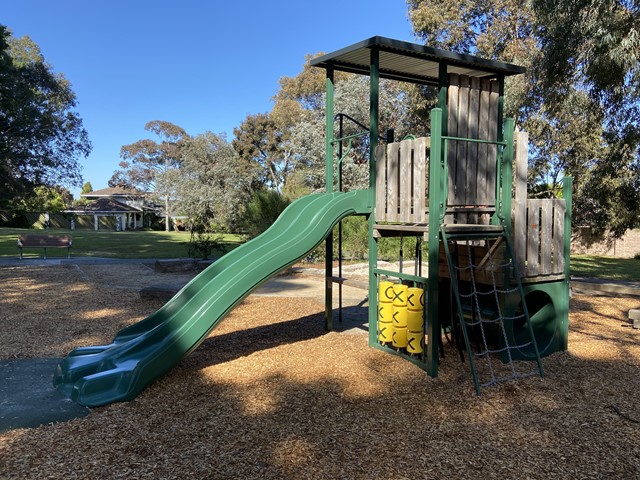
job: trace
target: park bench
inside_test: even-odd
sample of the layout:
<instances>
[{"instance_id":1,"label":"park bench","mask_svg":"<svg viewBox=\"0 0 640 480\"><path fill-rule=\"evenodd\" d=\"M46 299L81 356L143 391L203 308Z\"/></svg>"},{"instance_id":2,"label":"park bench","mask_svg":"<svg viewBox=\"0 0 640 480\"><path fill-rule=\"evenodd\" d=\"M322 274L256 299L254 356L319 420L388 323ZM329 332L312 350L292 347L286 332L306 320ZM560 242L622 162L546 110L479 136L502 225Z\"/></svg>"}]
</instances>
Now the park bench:
<instances>
[{"instance_id":1,"label":"park bench","mask_svg":"<svg viewBox=\"0 0 640 480\"><path fill-rule=\"evenodd\" d=\"M20 250L20 259L23 259L23 248L44 248L44 258L47 259L47 248L67 248L68 252L68 258L70 258L70 251L72 244L72 238L69 236L45 235L19 235L17 243L18 247Z\"/></svg>"}]
</instances>

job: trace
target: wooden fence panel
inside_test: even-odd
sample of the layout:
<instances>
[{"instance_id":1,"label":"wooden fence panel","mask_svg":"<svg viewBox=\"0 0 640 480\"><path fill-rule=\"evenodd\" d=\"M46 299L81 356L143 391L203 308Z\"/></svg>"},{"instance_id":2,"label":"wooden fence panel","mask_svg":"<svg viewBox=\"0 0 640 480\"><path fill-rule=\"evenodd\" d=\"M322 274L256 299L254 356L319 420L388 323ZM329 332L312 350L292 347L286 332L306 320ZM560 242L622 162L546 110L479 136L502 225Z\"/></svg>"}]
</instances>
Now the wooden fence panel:
<instances>
[{"instance_id":1,"label":"wooden fence panel","mask_svg":"<svg viewBox=\"0 0 640 480\"><path fill-rule=\"evenodd\" d=\"M387 212L386 217L388 222L398 222L398 211L399 165L400 143L392 143L387 145Z\"/></svg>"},{"instance_id":2,"label":"wooden fence panel","mask_svg":"<svg viewBox=\"0 0 640 480\"><path fill-rule=\"evenodd\" d=\"M513 219L512 223L513 227L514 253L519 270L523 275L525 270L527 235L527 179L528 157L528 132L516 132L515 161L515 172L513 212Z\"/></svg>"},{"instance_id":3,"label":"wooden fence panel","mask_svg":"<svg viewBox=\"0 0 640 480\"><path fill-rule=\"evenodd\" d=\"M540 211L540 200L534 199L530 199L528 202L527 215L527 245L526 268L526 275L529 276L536 275L539 270L539 259L540 237L539 231L540 219L539 213Z\"/></svg>"},{"instance_id":4,"label":"wooden fence panel","mask_svg":"<svg viewBox=\"0 0 640 480\"><path fill-rule=\"evenodd\" d=\"M527 267L523 272L525 277L532 277L556 275L563 275L565 262L564 255L564 216L567 202L563 199L529 199L527 203L526 244L526 257L524 261ZM520 232L516 230L515 237L520 236Z\"/></svg>"},{"instance_id":5,"label":"wooden fence panel","mask_svg":"<svg viewBox=\"0 0 640 480\"><path fill-rule=\"evenodd\" d=\"M565 239L564 227L566 207L566 199L553 199L553 230L552 253L554 261L554 268L552 273L557 274L563 274L565 267L564 247Z\"/></svg>"},{"instance_id":6,"label":"wooden fence panel","mask_svg":"<svg viewBox=\"0 0 640 480\"><path fill-rule=\"evenodd\" d=\"M427 165L427 160L428 137L422 137L414 140L413 157L413 208L412 210L414 222L419 223L426 223L427 195L426 179Z\"/></svg>"},{"instance_id":7,"label":"wooden fence panel","mask_svg":"<svg viewBox=\"0 0 640 480\"><path fill-rule=\"evenodd\" d=\"M540 268L539 273L542 275L547 275L552 273L552 238L553 214L552 210L553 206L551 200L541 200L540 236L540 258L539 262Z\"/></svg>"},{"instance_id":8,"label":"wooden fence panel","mask_svg":"<svg viewBox=\"0 0 640 480\"><path fill-rule=\"evenodd\" d=\"M378 145L375 152L376 158L376 194L375 217L376 222L382 222L386 221L387 197L387 182L386 175L387 167L386 162L387 158L386 151L386 145Z\"/></svg>"},{"instance_id":9,"label":"wooden fence panel","mask_svg":"<svg viewBox=\"0 0 640 480\"><path fill-rule=\"evenodd\" d=\"M411 203L412 183L411 179L412 175L411 167L412 167L413 140L408 139L400 142L399 171L399 183L398 187L399 197L399 220L403 223L409 223L411 220Z\"/></svg>"},{"instance_id":10,"label":"wooden fence panel","mask_svg":"<svg viewBox=\"0 0 640 480\"><path fill-rule=\"evenodd\" d=\"M389 144L385 147L381 146L376 150L376 205L375 218L376 222L403 223L426 223L426 208L427 202L426 177L428 157L427 153L430 143L428 137L423 137L416 139L409 139Z\"/></svg>"},{"instance_id":11,"label":"wooden fence panel","mask_svg":"<svg viewBox=\"0 0 640 480\"><path fill-rule=\"evenodd\" d=\"M447 142L446 150L448 169L447 207L487 207L492 208L495 204L495 190L497 146L452 140ZM449 78L447 135L454 137L497 141L499 128L498 121L499 96L498 82L467 77L463 75L451 74ZM471 209L471 213L465 211L446 215L445 223L488 223L491 215L487 213L479 215Z\"/></svg>"}]
</instances>

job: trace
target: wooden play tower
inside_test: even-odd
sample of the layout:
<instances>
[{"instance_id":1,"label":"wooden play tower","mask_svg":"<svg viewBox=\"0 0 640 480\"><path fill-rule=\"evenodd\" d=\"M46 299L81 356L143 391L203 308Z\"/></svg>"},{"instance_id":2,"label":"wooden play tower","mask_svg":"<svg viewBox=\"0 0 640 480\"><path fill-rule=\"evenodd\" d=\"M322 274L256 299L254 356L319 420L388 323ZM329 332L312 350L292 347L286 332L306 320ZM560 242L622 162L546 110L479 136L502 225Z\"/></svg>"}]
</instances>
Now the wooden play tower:
<instances>
[{"instance_id":1,"label":"wooden play tower","mask_svg":"<svg viewBox=\"0 0 640 480\"><path fill-rule=\"evenodd\" d=\"M369 201L372 212L369 216L369 345L402 356L424 369L430 376L437 376L443 335L454 340L462 358L468 358L477 393L484 386L533 373L543 375L540 357L567 348L569 281L569 246L571 222L571 179L565 177L562 199L528 199L526 188L527 158L527 134L514 131L514 121L503 117L505 77L525 72L522 67L381 37L374 37L312 60L311 65L326 69L326 189L332 192L340 182L333 177L343 139L335 135L334 72L340 71L370 76L369 161ZM389 135L382 136L378 114L380 78L437 87L437 106L431 111L430 131L395 143ZM378 264L378 240L385 237L413 237L427 242L428 258L427 276L417 269L412 274L381 269ZM332 328L332 284L345 280L332 274L333 239L327 239L326 312L327 328ZM425 295L424 308L406 301L422 291ZM420 311L421 327L407 327L406 316L413 317Z\"/></svg>"}]
</instances>

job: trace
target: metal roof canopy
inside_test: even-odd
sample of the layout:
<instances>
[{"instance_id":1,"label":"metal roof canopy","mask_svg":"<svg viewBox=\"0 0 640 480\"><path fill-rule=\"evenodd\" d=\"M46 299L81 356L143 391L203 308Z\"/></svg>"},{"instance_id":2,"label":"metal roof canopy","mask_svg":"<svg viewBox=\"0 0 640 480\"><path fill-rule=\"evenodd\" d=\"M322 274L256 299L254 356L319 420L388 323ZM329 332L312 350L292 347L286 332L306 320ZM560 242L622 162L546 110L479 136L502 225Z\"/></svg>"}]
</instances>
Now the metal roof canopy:
<instances>
[{"instance_id":1,"label":"metal roof canopy","mask_svg":"<svg viewBox=\"0 0 640 480\"><path fill-rule=\"evenodd\" d=\"M492 78L520 74L526 72L524 67L486 59L466 54L461 54L379 36L375 36L347 47L311 60L310 65L313 66L366 75L370 73L371 56L370 51L374 48L379 49L379 77L401 81L431 85L438 85L439 72L439 65L443 63L447 64L447 72L481 78Z\"/></svg>"}]
</instances>

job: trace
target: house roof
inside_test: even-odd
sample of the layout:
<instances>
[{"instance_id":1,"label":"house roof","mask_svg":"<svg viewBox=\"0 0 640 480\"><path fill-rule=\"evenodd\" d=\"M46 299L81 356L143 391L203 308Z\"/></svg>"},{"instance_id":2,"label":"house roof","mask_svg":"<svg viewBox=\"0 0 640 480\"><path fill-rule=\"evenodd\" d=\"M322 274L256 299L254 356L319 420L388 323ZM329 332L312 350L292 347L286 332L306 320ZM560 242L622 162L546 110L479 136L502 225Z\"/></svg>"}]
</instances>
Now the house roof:
<instances>
[{"instance_id":1,"label":"house roof","mask_svg":"<svg viewBox=\"0 0 640 480\"><path fill-rule=\"evenodd\" d=\"M370 75L371 57L370 53L372 49L378 49L380 53L379 58L379 77L424 84L437 84L439 76L439 64L446 64L448 73L453 73L482 78L494 78L500 75L506 76L520 74L526 71L523 67L466 54L461 54L379 36L375 36L347 47L311 60L311 66L327 68L365 75Z\"/></svg>"},{"instance_id":2,"label":"house roof","mask_svg":"<svg viewBox=\"0 0 640 480\"><path fill-rule=\"evenodd\" d=\"M90 198L95 197L140 197L145 195L145 192L135 189L127 189L120 187L109 187L103 189L97 190L80 195L82 197Z\"/></svg>"},{"instance_id":3,"label":"house roof","mask_svg":"<svg viewBox=\"0 0 640 480\"><path fill-rule=\"evenodd\" d=\"M76 207L73 209L67 210L68 213L88 214L103 213L124 213L131 212L138 213L143 211L143 209L131 206L128 205L109 198L98 198L98 199L86 205Z\"/></svg>"}]
</instances>

